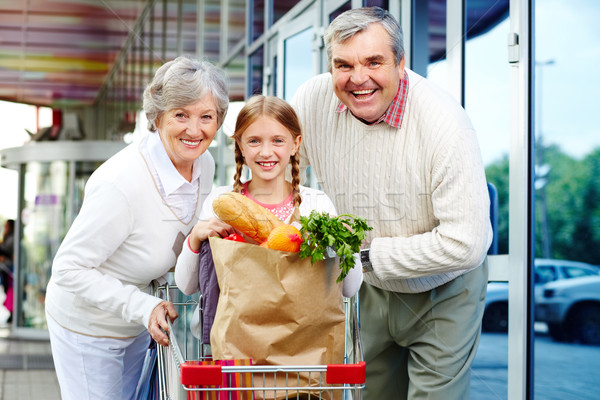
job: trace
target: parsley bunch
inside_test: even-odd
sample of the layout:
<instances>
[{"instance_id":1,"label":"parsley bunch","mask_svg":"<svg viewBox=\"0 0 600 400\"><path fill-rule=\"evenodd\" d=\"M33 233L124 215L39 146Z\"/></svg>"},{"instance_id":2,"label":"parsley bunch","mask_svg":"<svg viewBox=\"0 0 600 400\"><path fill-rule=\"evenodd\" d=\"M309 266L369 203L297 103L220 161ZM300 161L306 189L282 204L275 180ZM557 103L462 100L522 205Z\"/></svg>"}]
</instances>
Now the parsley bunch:
<instances>
[{"instance_id":1,"label":"parsley bunch","mask_svg":"<svg viewBox=\"0 0 600 400\"><path fill-rule=\"evenodd\" d=\"M300 216L300 222L302 226L300 230L304 239L300 247L300 257L303 258L311 257L311 263L325 259L326 247L331 247L340 259L340 267L341 271L336 282L342 281L354 265L354 261L353 254L359 252L361 244L365 237L365 232L374 229L369 226L364 218L348 214L343 214L336 217L331 217L328 213L324 212L320 213L313 210L308 217Z\"/></svg>"}]
</instances>

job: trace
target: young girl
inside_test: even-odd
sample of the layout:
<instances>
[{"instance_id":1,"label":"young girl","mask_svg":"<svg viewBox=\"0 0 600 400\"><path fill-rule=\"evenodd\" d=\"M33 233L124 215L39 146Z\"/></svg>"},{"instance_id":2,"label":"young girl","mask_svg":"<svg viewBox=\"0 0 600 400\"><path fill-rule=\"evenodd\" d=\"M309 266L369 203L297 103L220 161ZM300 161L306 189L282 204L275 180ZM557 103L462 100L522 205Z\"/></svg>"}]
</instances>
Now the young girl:
<instances>
[{"instance_id":1,"label":"young girl","mask_svg":"<svg viewBox=\"0 0 600 400\"><path fill-rule=\"evenodd\" d=\"M219 195L233 191L241 193L269 210L284 222L288 222L297 206L301 216L308 216L312 210L337 215L333 204L323 191L299 185L299 157L297 153L301 142L301 128L296 113L290 105L280 98L255 95L249 99L238 115L234 134L236 170L233 186L229 185L214 189L206 199L201 212L200 219L188 237L177 262L175 273L175 281L180 290L187 295L200 291L198 275L199 271L198 256L202 242L210 236L219 236L224 237L235 232L234 228L216 218L212 209L212 202ZM350 297L357 292L362 282L362 270L354 267L343 281L343 296ZM246 182L241 181L244 164L251 170L252 179ZM287 166L291 165L291 183L285 179Z\"/></svg>"}]
</instances>

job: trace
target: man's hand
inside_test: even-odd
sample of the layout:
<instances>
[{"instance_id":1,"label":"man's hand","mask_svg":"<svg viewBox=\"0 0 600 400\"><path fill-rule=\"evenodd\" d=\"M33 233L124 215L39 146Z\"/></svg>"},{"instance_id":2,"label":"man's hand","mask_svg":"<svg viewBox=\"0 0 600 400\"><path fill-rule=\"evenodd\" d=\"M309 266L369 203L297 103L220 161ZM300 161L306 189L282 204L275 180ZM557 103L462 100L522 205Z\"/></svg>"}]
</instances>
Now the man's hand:
<instances>
[{"instance_id":1,"label":"man's hand","mask_svg":"<svg viewBox=\"0 0 600 400\"><path fill-rule=\"evenodd\" d=\"M167 316L172 323L178 316L178 314L173 304L167 301L163 301L155 307L150 316L148 330L153 339L159 344L167 347L169 343L169 336L168 338L169 328L167 321Z\"/></svg>"}]
</instances>

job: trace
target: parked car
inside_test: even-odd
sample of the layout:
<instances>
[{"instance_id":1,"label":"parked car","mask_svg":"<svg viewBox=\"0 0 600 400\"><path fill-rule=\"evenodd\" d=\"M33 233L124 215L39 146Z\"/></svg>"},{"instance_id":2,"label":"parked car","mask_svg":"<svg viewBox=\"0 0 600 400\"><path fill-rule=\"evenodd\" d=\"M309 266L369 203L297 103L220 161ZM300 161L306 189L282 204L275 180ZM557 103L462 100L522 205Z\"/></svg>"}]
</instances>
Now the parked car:
<instances>
[{"instance_id":1,"label":"parked car","mask_svg":"<svg viewBox=\"0 0 600 400\"><path fill-rule=\"evenodd\" d=\"M541 297L544 284L555 281L575 278L585 276L595 275L600 276L600 266L575 261L552 259L534 259L535 271L534 294L536 305ZM488 285L482 327L483 332L507 332L508 328L508 282L490 282Z\"/></svg>"},{"instance_id":2,"label":"parked car","mask_svg":"<svg viewBox=\"0 0 600 400\"><path fill-rule=\"evenodd\" d=\"M543 286L542 295L536 302L535 316L537 320L547 323L549 335L556 341L578 342L584 344L600 345L600 276L586 276L573 279L551 282Z\"/></svg>"}]
</instances>

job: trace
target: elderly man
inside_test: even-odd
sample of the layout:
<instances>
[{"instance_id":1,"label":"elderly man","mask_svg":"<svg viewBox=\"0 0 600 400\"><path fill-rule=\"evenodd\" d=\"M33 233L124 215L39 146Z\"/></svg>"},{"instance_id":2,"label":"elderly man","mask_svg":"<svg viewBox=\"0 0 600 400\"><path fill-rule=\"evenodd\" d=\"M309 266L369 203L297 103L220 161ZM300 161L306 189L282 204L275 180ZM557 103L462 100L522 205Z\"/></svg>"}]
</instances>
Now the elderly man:
<instances>
[{"instance_id":1,"label":"elderly man","mask_svg":"<svg viewBox=\"0 0 600 400\"><path fill-rule=\"evenodd\" d=\"M326 30L325 39L330 72L313 78L300 87L292 102L300 116L304 132L301 152L305 164L310 164L324 190L334 202L339 213L352 213L365 217L373 228L359 257L364 273L364 282L360 291L361 333L367 370L365 398L374 400L421 399L467 399L469 395L470 369L479 341L487 279L486 253L493 237L489 219L489 199L483 166L475 132L463 108L450 96L405 66L402 32L398 23L387 11L374 7L349 10L337 17Z\"/></svg>"}]
</instances>

